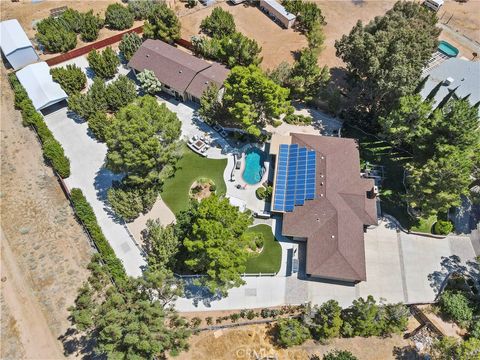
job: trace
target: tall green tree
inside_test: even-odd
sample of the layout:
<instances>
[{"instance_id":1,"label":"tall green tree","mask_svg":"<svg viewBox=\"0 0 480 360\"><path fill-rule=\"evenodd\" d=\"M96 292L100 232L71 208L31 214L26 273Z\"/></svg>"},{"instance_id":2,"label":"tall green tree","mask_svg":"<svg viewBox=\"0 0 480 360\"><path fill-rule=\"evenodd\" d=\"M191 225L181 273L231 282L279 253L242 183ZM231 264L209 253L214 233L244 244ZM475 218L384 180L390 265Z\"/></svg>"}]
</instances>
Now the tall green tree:
<instances>
[{"instance_id":1,"label":"tall green tree","mask_svg":"<svg viewBox=\"0 0 480 360\"><path fill-rule=\"evenodd\" d=\"M353 301L352 305L346 309L343 310L342 319L343 317L342 335L347 337L356 336L361 336L365 337L374 336L378 336L382 333L382 329L384 325L380 315L380 309L373 297L370 295L365 299L361 297Z\"/></svg>"},{"instance_id":2,"label":"tall green tree","mask_svg":"<svg viewBox=\"0 0 480 360\"><path fill-rule=\"evenodd\" d=\"M309 327L312 334L315 339L319 340L339 337L341 327L343 323L341 316L342 310L337 301L333 300L329 300L321 305L313 308L311 312L313 316L309 322Z\"/></svg>"},{"instance_id":3,"label":"tall green tree","mask_svg":"<svg viewBox=\"0 0 480 360\"><path fill-rule=\"evenodd\" d=\"M120 290L109 284L102 267L95 265L92 274L89 279L80 289L74 307L70 308L72 322L78 329L89 338L95 339L95 346L91 355L104 356L114 359L156 359L163 358L168 354L175 355L188 348L188 339L190 335L187 321L176 313L172 306L173 302L182 292L182 285L175 280L172 274L165 270L147 270L141 278L134 279L130 278L125 286ZM88 352L90 349L82 349Z\"/></svg>"},{"instance_id":4,"label":"tall green tree","mask_svg":"<svg viewBox=\"0 0 480 360\"><path fill-rule=\"evenodd\" d=\"M310 333L307 327L304 326L298 319L292 318L285 318L279 320L276 325L277 331L276 342L281 346L287 348L296 345L300 345L310 338Z\"/></svg>"},{"instance_id":5,"label":"tall green tree","mask_svg":"<svg viewBox=\"0 0 480 360\"><path fill-rule=\"evenodd\" d=\"M36 38L45 48L49 52L53 53L62 52L66 52L74 48L77 44L77 37L76 33L66 26L60 19L56 19L52 17L48 17L37 23L37 29Z\"/></svg>"},{"instance_id":6,"label":"tall green tree","mask_svg":"<svg viewBox=\"0 0 480 360\"><path fill-rule=\"evenodd\" d=\"M147 19L150 14L155 8L155 2L152 0L129 0L128 3L128 8L130 12L134 15L135 20L143 20Z\"/></svg>"},{"instance_id":7,"label":"tall green tree","mask_svg":"<svg viewBox=\"0 0 480 360\"><path fill-rule=\"evenodd\" d=\"M178 237L176 236L174 226L172 225L165 227L161 225L159 220L150 220L147 221L147 226L142 235L148 257L148 261L149 267L154 269L159 268L171 268L174 264L174 260L179 248L180 243Z\"/></svg>"},{"instance_id":8,"label":"tall green tree","mask_svg":"<svg viewBox=\"0 0 480 360\"><path fill-rule=\"evenodd\" d=\"M307 34L311 32L314 27L320 25L326 25L325 19L322 13L320 8L313 2L309 2L301 0L286 0L282 2L286 9L288 11L296 15L296 27L301 31Z\"/></svg>"},{"instance_id":9,"label":"tall green tree","mask_svg":"<svg viewBox=\"0 0 480 360\"><path fill-rule=\"evenodd\" d=\"M121 41L119 47L120 52L122 53L125 59L125 60L129 61L134 54L142 44L142 40L140 36L134 32L131 32L124 35L123 36Z\"/></svg>"},{"instance_id":10,"label":"tall green tree","mask_svg":"<svg viewBox=\"0 0 480 360\"><path fill-rule=\"evenodd\" d=\"M105 22L108 27L115 30L124 30L132 27L134 20L134 15L130 12L128 8L119 3L113 3L108 6L105 13Z\"/></svg>"},{"instance_id":11,"label":"tall green tree","mask_svg":"<svg viewBox=\"0 0 480 360\"><path fill-rule=\"evenodd\" d=\"M423 101L420 95L414 94L401 97L396 108L390 112L387 116L378 118L383 133L394 145L408 148L411 152L416 143L426 138L431 138L431 131L429 118L432 113L432 103L429 101Z\"/></svg>"},{"instance_id":12,"label":"tall green tree","mask_svg":"<svg viewBox=\"0 0 480 360\"><path fill-rule=\"evenodd\" d=\"M419 209L424 214L434 214L440 212L447 212L451 207L459 205L461 201L460 196L468 194L468 186L471 182L471 174L473 170L473 153L462 151L451 145L435 145L435 155L425 161L411 161L406 167L408 174L407 180L408 188L407 199L412 207Z\"/></svg>"},{"instance_id":13,"label":"tall green tree","mask_svg":"<svg viewBox=\"0 0 480 360\"><path fill-rule=\"evenodd\" d=\"M124 181L131 185L139 185L158 184L167 172L165 167L170 168L174 164L176 157L177 141L180 135L181 124L175 113L168 110L164 104L159 104L154 97L145 96L123 108L117 113L106 135L108 148L107 157L107 167L115 173L122 173L126 175Z\"/></svg>"},{"instance_id":14,"label":"tall green tree","mask_svg":"<svg viewBox=\"0 0 480 360\"><path fill-rule=\"evenodd\" d=\"M146 38L159 39L169 43L171 43L180 38L180 32L181 26L179 20L174 11L169 8L165 3L156 3L148 15L147 19L144 26L144 35Z\"/></svg>"},{"instance_id":15,"label":"tall green tree","mask_svg":"<svg viewBox=\"0 0 480 360\"><path fill-rule=\"evenodd\" d=\"M223 109L222 104L220 100L219 88L215 83L211 83L203 93L200 102L200 109L197 111L204 121L210 124L213 124L219 119Z\"/></svg>"},{"instance_id":16,"label":"tall green tree","mask_svg":"<svg viewBox=\"0 0 480 360\"><path fill-rule=\"evenodd\" d=\"M50 72L54 81L59 83L63 90L69 95L73 94L78 93L84 89L87 83L87 79L85 73L77 66L73 64L67 64L66 67L51 68Z\"/></svg>"},{"instance_id":17,"label":"tall green tree","mask_svg":"<svg viewBox=\"0 0 480 360\"><path fill-rule=\"evenodd\" d=\"M350 94L356 113L365 111L371 120L387 113L401 96L413 93L420 80L422 70L437 47L440 29L436 27L437 18L435 14L427 9L418 2L398 2L383 16L377 17L365 26L359 21L350 32L335 43L336 53L346 64Z\"/></svg>"},{"instance_id":18,"label":"tall green tree","mask_svg":"<svg viewBox=\"0 0 480 360\"><path fill-rule=\"evenodd\" d=\"M199 279L200 283L205 286L214 294L219 292L225 295L230 288L239 286L244 283L241 277L246 268L246 262L249 255L246 242L243 236L248 227L252 222L251 214L240 212L237 207L230 205L228 198L221 198L214 195L202 200L199 205L194 207L183 243L186 253L185 265L196 273L207 275Z\"/></svg>"},{"instance_id":19,"label":"tall green tree","mask_svg":"<svg viewBox=\"0 0 480 360\"><path fill-rule=\"evenodd\" d=\"M80 34L83 41L89 42L93 41L97 39L99 34L99 30L103 27L104 23L104 19L101 19L99 15L94 15L92 9L82 15Z\"/></svg>"},{"instance_id":20,"label":"tall green tree","mask_svg":"<svg viewBox=\"0 0 480 360\"><path fill-rule=\"evenodd\" d=\"M292 93L294 97L307 101L314 99L318 94L327 84L330 78L329 70L327 66L320 68L317 63L318 59L317 54L313 50L306 48L301 51L298 61L296 61L292 69L289 81Z\"/></svg>"},{"instance_id":21,"label":"tall green tree","mask_svg":"<svg viewBox=\"0 0 480 360\"><path fill-rule=\"evenodd\" d=\"M226 11L219 7L213 9L211 14L202 20L200 27L201 31L207 35L213 37L221 38L225 36L228 36L234 33L236 29L235 23L232 14Z\"/></svg>"},{"instance_id":22,"label":"tall green tree","mask_svg":"<svg viewBox=\"0 0 480 360\"><path fill-rule=\"evenodd\" d=\"M105 80L110 79L114 77L117 71L118 66L120 65L120 61L116 53L112 49L111 47L108 47L100 53L95 50L90 51L87 57L88 62L90 68L94 71L95 75Z\"/></svg>"},{"instance_id":23,"label":"tall green tree","mask_svg":"<svg viewBox=\"0 0 480 360\"><path fill-rule=\"evenodd\" d=\"M256 66L242 67L238 66L233 68L224 84L225 90L223 98L223 103L229 114L243 128L252 135L259 136L263 127L274 119L287 112L291 106L288 100L289 90L280 86L270 79Z\"/></svg>"}]
</instances>

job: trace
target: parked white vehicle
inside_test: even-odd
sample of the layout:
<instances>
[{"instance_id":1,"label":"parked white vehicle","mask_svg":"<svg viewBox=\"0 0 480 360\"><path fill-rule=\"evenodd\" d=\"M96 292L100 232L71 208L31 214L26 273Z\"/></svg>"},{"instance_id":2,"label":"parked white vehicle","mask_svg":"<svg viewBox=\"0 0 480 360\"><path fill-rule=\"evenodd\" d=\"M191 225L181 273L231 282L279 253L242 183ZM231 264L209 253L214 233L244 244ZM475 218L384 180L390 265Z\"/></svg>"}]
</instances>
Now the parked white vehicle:
<instances>
[{"instance_id":1,"label":"parked white vehicle","mask_svg":"<svg viewBox=\"0 0 480 360\"><path fill-rule=\"evenodd\" d=\"M429 8L437 12L439 12L438 11L444 3L444 0L425 0L423 4Z\"/></svg>"}]
</instances>

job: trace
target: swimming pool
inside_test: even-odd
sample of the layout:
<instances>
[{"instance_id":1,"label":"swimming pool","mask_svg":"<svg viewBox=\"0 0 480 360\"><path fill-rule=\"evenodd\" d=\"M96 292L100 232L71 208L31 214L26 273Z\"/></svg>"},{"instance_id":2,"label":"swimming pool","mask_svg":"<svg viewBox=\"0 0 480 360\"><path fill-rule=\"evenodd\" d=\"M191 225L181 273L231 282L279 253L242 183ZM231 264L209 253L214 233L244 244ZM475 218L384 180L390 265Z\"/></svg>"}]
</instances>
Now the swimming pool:
<instances>
[{"instance_id":1,"label":"swimming pool","mask_svg":"<svg viewBox=\"0 0 480 360\"><path fill-rule=\"evenodd\" d=\"M247 150L245 154L246 154L245 161L245 167L242 176L246 183L252 185L259 183L261 180L264 172L263 167L264 157L263 153L259 148L254 147Z\"/></svg>"},{"instance_id":2,"label":"swimming pool","mask_svg":"<svg viewBox=\"0 0 480 360\"><path fill-rule=\"evenodd\" d=\"M455 57L458 55L459 51L458 49L449 43L443 40L439 42L438 50L450 57Z\"/></svg>"}]
</instances>

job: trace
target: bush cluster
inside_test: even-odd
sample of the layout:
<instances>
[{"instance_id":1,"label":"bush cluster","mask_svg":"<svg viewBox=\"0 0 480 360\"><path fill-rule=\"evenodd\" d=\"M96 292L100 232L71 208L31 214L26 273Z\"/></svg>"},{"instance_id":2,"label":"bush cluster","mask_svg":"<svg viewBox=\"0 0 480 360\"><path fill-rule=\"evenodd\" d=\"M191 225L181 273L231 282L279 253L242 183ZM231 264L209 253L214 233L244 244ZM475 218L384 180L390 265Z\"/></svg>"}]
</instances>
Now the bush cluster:
<instances>
[{"instance_id":1,"label":"bush cluster","mask_svg":"<svg viewBox=\"0 0 480 360\"><path fill-rule=\"evenodd\" d=\"M452 232L454 227L452 222L447 220L448 221L443 220L439 220L434 224L433 229L434 234L443 235L447 235Z\"/></svg>"},{"instance_id":2,"label":"bush cluster","mask_svg":"<svg viewBox=\"0 0 480 360\"><path fill-rule=\"evenodd\" d=\"M110 28L116 30L124 30L132 27L134 20L134 14L126 7L118 3L114 3L109 5L105 13L105 24Z\"/></svg>"},{"instance_id":3,"label":"bush cluster","mask_svg":"<svg viewBox=\"0 0 480 360\"><path fill-rule=\"evenodd\" d=\"M147 19L155 7L155 2L151 0L131 0L129 1L128 2L128 7L129 11L134 15L135 20L143 20Z\"/></svg>"},{"instance_id":4,"label":"bush cluster","mask_svg":"<svg viewBox=\"0 0 480 360\"><path fill-rule=\"evenodd\" d=\"M101 257L105 263L108 269L110 274L117 285L121 286L126 281L127 277L125 270L121 261L116 256L112 248L105 237L98 223L95 215L91 206L83 194L81 190L77 188L73 188L71 191L71 200L77 215L86 228L97 247Z\"/></svg>"},{"instance_id":5,"label":"bush cluster","mask_svg":"<svg viewBox=\"0 0 480 360\"><path fill-rule=\"evenodd\" d=\"M88 54L87 58L90 68L94 71L95 75L105 80L110 79L114 77L117 71L118 66L120 65L120 61L116 53L112 49L111 47L108 47L100 53L95 50L93 50Z\"/></svg>"},{"instance_id":6,"label":"bush cluster","mask_svg":"<svg viewBox=\"0 0 480 360\"><path fill-rule=\"evenodd\" d=\"M24 125L34 126L41 140L44 158L62 178L66 178L70 176L70 162L61 145L55 138L45 123L43 117L34 107L25 90L18 80L15 74L10 74L9 79L13 89L15 97L15 107L21 111Z\"/></svg>"},{"instance_id":7,"label":"bush cluster","mask_svg":"<svg viewBox=\"0 0 480 360\"><path fill-rule=\"evenodd\" d=\"M93 15L93 9L83 14L77 11L69 8L62 14L56 18L50 17L44 19L37 24L37 32L36 36L39 42L44 46L46 50L53 53L60 52L66 52L74 48L77 43L77 34L80 34L82 40L89 42L98 39L99 30L104 26L104 20L97 15Z\"/></svg>"},{"instance_id":8,"label":"bush cluster","mask_svg":"<svg viewBox=\"0 0 480 360\"><path fill-rule=\"evenodd\" d=\"M142 40L140 36L136 33L135 32L131 32L124 35L123 36L121 41L119 45L119 49L125 59L125 60L129 61L133 55L138 49L141 45L142 44Z\"/></svg>"},{"instance_id":9,"label":"bush cluster","mask_svg":"<svg viewBox=\"0 0 480 360\"><path fill-rule=\"evenodd\" d=\"M307 116L299 114L287 114L284 118L283 120L288 124L295 125L309 125L311 124L313 119L311 116Z\"/></svg>"},{"instance_id":10,"label":"bush cluster","mask_svg":"<svg viewBox=\"0 0 480 360\"><path fill-rule=\"evenodd\" d=\"M271 198L273 190L272 186L270 186L264 187L262 186L256 189L256 195L258 199L262 200L266 200L267 202L271 201Z\"/></svg>"},{"instance_id":11,"label":"bush cluster","mask_svg":"<svg viewBox=\"0 0 480 360\"><path fill-rule=\"evenodd\" d=\"M86 85L87 81L86 75L80 68L73 64L69 64L64 67L53 68L50 70L53 80L59 83L62 88L69 96L73 94L78 93L84 89Z\"/></svg>"}]
</instances>

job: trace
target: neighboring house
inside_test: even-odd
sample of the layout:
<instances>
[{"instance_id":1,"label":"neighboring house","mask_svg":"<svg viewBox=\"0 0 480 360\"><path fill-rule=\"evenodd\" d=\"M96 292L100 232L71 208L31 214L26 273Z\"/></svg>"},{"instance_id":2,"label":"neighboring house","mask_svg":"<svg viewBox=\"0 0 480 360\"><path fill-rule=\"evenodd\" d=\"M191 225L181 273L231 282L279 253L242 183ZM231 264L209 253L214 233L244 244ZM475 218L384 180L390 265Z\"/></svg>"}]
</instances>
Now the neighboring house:
<instances>
[{"instance_id":1,"label":"neighboring house","mask_svg":"<svg viewBox=\"0 0 480 360\"><path fill-rule=\"evenodd\" d=\"M476 104L480 101L480 62L475 62L459 58L450 58L427 72L428 78L420 94L425 99L432 91L436 91L434 98L434 105L438 105L451 91L454 91L453 97L460 99L468 97L469 102L472 106Z\"/></svg>"},{"instance_id":2,"label":"neighboring house","mask_svg":"<svg viewBox=\"0 0 480 360\"><path fill-rule=\"evenodd\" d=\"M46 62L40 62L28 65L21 70L17 71L16 75L19 81L25 89L36 110L46 110L51 106L59 103L67 99L68 96L58 83L54 82L50 73L50 69Z\"/></svg>"},{"instance_id":3,"label":"neighboring house","mask_svg":"<svg viewBox=\"0 0 480 360\"><path fill-rule=\"evenodd\" d=\"M174 96L183 100L190 100L198 103L203 93L211 83L215 83L220 90L229 73L229 69L218 63L210 63L185 52L160 40L155 40L147 39L140 47L130 60L128 66L133 69L136 74L146 69L153 71L162 85L162 90Z\"/></svg>"},{"instance_id":4,"label":"neighboring house","mask_svg":"<svg viewBox=\"0 0 480 360\"><path fill-rule=\"evenodd\" d=\"M272 212L282 213L282 234L298 241L306 241L306 273L308 277L355 283L366 280L364 233L367 226L377 224L376 189L373 179L361 178L358 146L354 139L331 137L303 134L292 134L288 136L273 135L270 146L270 152L275 158L275 167Z\"/></svg>"},{"instance_id":5,"label":"neighboring house","mask_svg":"<svg viewBox=\"0 0 480 360\"><path fill-rule=\"evenodd\" d=\"M0 22L0 46L3 54L13 68L13 69L17 70L29 64L37 62L39 58L26 34L16 19L13 19Z\"/></svg>"},{"instance_id":6,"label":"neighboring house","mask_svg":"<svg viewBox=\"0 0 480 360\"><path fill-rule=\"evenodd\" d=\"M261 10L271 17L276 21L280 22L286 29L292 27L295 21L296 17L294 14L290 13L285 9L283 5L274 0L260 0L259 6Z\"/></svg>"}]
</instances>

